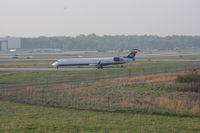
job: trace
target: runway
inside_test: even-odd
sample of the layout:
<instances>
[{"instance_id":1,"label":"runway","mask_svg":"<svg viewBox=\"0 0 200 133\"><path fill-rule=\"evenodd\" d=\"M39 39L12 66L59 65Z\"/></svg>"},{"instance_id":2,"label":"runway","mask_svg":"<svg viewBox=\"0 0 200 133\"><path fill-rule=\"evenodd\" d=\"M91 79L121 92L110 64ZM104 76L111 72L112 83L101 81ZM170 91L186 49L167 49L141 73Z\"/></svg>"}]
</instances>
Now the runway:
<instances>
[{"instance_id":1,"label":"runway","mask_svg":"<svg viewBox=\"0 0 200 133\"><path fill-rule=\"evenodd\" d=\"M65 68L61 68L57 69L52 67L53 68L0 68L0 71L87 71L94 70L98 69L94 67L93 68L89 67L77 67ZM136 61L144 61L159 62L200 62L200 59L149 59L151 60L147 59L136 59ZM112 67L113 68L105 67L103 68L106 69L115 69Z\"/></svg>"},{"instance_id":2,"label":"runway","mask_svg":"<svg viewBox=\"0 0 200 133\"><path fill-rule=\"evenodd\" d=\"M96 68L58 68L60 69L52 68L0 68L0 71L83 71L96 70Z\"/></svg>"},{"instance_id":3,"label":"runway","mask_svg":"<svg viewBox=\"0 0 200 133\"><path fill-rule=\"evenodd\" d=\"M138 59L135 61L146 61L159 62L200 62L200 60L198 59L149 59L151 60L147 59Z\"/></svg>"}]
</instances>

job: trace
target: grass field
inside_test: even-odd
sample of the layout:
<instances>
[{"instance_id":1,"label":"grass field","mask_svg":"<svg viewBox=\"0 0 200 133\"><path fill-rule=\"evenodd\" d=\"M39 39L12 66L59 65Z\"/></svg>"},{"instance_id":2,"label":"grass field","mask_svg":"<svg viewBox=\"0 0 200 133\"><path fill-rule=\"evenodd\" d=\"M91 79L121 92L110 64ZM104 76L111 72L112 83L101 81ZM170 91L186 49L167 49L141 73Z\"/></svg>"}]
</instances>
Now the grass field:
<instances>
[{"instance_id":1,"label":"grass field","mask_svg":"<svg viewBox=\"0 0 200 133\"><path fill-rule=\"evenodd\" d=\"M51 60L13 60L9 61L0 61L0 68L49 68L53 67L50 65L55 61Z\"/></svg>"},{"instance_id":2,"label":"grass field","mask_svg":"<svg viewBox=\"0 0 200 133\"><path fill-rule=\"evenodd\" d=\"M38 106L34 106L15 103L0 101L0 132L9 132L22 133L20 132L29 133L39 132L46 133L56 133L54 132L61 133L63 132L68 133L92 133L96 132L101 133L128 133L132 132L137 133L147 133L145 132L154 133L175 133L179 132L184 133L195 133L200 132L200 118L187 118L173 117L159 116L147 115L131 114L109 113L94 112L63 109L50 108Z\"/></svg>"},{"instance_id":3,"label":"grass field","mask_svg":"<svg viewBox=\"0 0 200 133\"><path fill-rule=\"evenodd\" d=\"M199 100L195 93L183 92L176 92L176 88L182 85L178 84L168 84L176 78L173 74L169 76L170 81L166 81L167 75L156 76L149 74L157 74L162 73L191 71L191 70L200 68L200 62L137 62L137 61L121 67L110 69L83 71L0 71L0 95L7 99L25 101L48 105L73 106L87 108L96 108L118 110L131 110L134 112L144 112L160 114L169 114L173 115L174 113L178 115L199 115L199 108L198 104ZM150 75L150 79L153 78L152 81L143 75ZM140 78L136 77L134 81L134 76L144 76ZM186 103L191 102L192 107ZM170 106L170 102L174 102L174 104ZM162 100L164 104L158 102ZM121 81L117 79L121 77ZM165 78L165 82L161 80Z\"/></svg>"},{"instance_id":4,"label":"grass field","mask_svg":"<svg viewBox=\"0 0 200 133\"><path fill-rule=\"evenodd\" d=\"M3 99L14 101L37 104L51 106L64 107L68 107L84 109L91 109L115 111L121 111L126 112L154 114L164 115L187 116L200 116L199 95L198 93L189 91L182 91L178 89L181 87L187 87L187 85L179 83L180 84L175 84L175 80L178 75L182 75L184 73L167 73L165 74L156 74L144 76L128 77L108 79L95 80L84 82L70 83L48 84L45 86L36 87L32 86L26 86L22 88L16 88L14 87L5 89L1 89L0 97Z\"/></svg>"},{"instance_id":5,"label":"grass field","mask_svg":"<svg viewBox=\"0 0 200 133\"><path fill-rule=\"evenodd\" d=\"M59 107L70 107L89 110L94 109L101 111L111 111L116 112L121 111L125 114L117 113L100 113L88 111L73 110L26 105L9 102L0 101L0 132L103 132L112 132L116 133L127 132L164 132L162 133L175 132L200 132L200 104L199 91L187 91L187 88L197 84L189 83L179 83L175 82L177 77L184 74L189 71L199 70L200 66L200 62L165 62L135 61L135 62L123 65L114 66L110 66L111 69L84 71L0 71L0 98L3 100L40 105ZM50 61L8 61L0 64L0 67L47 67ZM133 114L126 114L127 112ZM186 118L180 118L184 116Z\"/></svg>"},{"instance_id":6,"label":"grass field","mask_svg":"<svg viewBox=\"0 0 200 133\"><path fill-rule=\"evenodd\" d=\"M141 62L137 61L132 63L126 64L122 67L118 65L119 66L111 66L109 67L114 69L93 70L89 71L0 71L0 82L12 82L16 83L23 82L31 82L31 83L38 80L39 81L58 81L68 79L77 80L75 79L100 78L112 77L131 76L144 75L158 73L174 72L183 71L190 71L194 69L199 69L200 67L200 62ZM27 66L31 65L29 66L33 67L32 65L38 63L36 62L28 62L23 64L23 63L16 62L19 66L17 67L25 67L24 64ZM14 65L9 63L10 68L16 66Z\"/></svg>"}]
</instances>

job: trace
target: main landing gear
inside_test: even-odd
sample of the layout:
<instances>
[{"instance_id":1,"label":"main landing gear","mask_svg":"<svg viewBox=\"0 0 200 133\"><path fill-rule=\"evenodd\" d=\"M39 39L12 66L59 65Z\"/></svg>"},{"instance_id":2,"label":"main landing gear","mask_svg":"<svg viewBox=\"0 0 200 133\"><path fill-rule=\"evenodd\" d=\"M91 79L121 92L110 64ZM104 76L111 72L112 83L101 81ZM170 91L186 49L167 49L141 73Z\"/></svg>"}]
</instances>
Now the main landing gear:
<instances>
[{"instance_id":1,"label":"main landing gear","mask_svg":"<svg viewBox=\"0 0 200 133\"><path fill-rule=\"evenodd\" d=\"M103 63L102 65L100 60L99 63L97 65L97 69L103 69Z\"/></svg>"},{"instance_id":2,"label":"main landing gear","mask_svg":"<svg viewBox=\"0 0 200 133\"><path fill-rule=\"evenodd\" d=\"M103 65L101 65L103 64L99 65L98 64L97 69L103 69Z\"/></svg>"}]
</instances>

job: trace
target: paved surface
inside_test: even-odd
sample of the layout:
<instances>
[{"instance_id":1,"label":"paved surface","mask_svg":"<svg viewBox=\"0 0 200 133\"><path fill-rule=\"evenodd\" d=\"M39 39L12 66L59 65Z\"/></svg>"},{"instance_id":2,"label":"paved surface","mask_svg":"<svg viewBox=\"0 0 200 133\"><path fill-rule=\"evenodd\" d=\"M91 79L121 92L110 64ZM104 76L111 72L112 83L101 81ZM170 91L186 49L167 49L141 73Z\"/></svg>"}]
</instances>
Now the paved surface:
<instances>
[{"instance_id":1,"label":"paved surface","mask_svg":"<svg viewBox=\"0 0 200 133\"><path fill-rule=\"evenodd\" d=\"M200 62L200 60L194 59L196 60L192 59L151 59L148 61L158 62ZM135 59L138 61L147 61L149 60L147 59Z\"/></svg>"},{"instance_id":2,"label":"paved surface","mask_svg":"<svg viewBox=\"0 0 200 133\"><path fill-rule=\"evenodd\" d=\"M96 70L96 68L58 68L60 69L52 68L0 68L0 71L83 71Z\"/></svg>"}]
</instances>

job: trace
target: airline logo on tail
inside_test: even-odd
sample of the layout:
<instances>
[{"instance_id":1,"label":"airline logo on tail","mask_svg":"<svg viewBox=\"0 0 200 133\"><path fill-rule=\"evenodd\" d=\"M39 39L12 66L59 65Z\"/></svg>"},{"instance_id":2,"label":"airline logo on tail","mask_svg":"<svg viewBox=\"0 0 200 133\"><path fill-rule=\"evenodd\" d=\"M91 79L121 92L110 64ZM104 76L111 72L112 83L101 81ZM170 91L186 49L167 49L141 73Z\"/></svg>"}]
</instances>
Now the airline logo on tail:
<instances>
[{"instance_id":1,"label":"airline logo on tail","mask_svg":"<svg viewBox=\"0 0 200 133\"><path fill-rule=\"evenodd\" d=\"M137 52L140 52L140 50L136 49L132 49L131 51L130 49L130 54L126 57L124 58L133 58L133 60Z\"/></svg>"}]
</instances>

